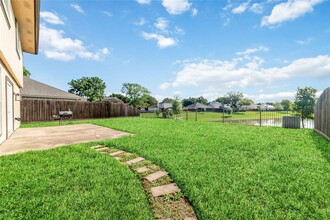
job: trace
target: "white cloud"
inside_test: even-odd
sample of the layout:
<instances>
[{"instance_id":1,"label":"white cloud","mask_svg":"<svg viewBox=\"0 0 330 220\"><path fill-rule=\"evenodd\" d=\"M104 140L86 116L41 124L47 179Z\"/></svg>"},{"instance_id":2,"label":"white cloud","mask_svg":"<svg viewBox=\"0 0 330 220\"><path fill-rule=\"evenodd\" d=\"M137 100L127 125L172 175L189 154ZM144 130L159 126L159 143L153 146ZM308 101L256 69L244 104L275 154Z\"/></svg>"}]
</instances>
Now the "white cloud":
<instances>
[{"instance_id":1,"label":"white cloud","mask_svg":"<svg viewBox=\"0 0 330 220\"><path fill-rule=\"evenodd\" d=\"M263 13L265 9L264 10L264 5L261 3L255 3L248 9L254 13L258 14L262 14Z\"/></svg>"},{"instance_id":2,"label":"white cloud","mask_svg":"<svg viewBox=\"0 0 330 220\"><path fill-rule=\"evenodd\" d=\"M113 16L111 12L107 11L101 11L101 12L109 17L112 17Z\"/></svg>"},{"instance_id":3,"label":"white cloud","mask_svg":"<svg viewBox=\"0 0 330 220\"><path fill-rule=\"evenodd\" d=\"M196 16L198 13L198 9L194 8L191 10L191 16Z\"/></svg>"},{"instance_id":4,"label":"white cloud","mask_svg":"<svg viewBox=\"0 0 330 220\"><path fill-rule=\"evenodd\" d=\"M227 0L227 5L222 9L225 11L233 7L233 3L232 5L231 0Z\"/></svg>"},{"instance_id":5,"label":"white cloud","mask_svg":"<svg viewBox=\"0 0 330 220\"><path fill-rule=\"evenodd\" d=\"M70 6L78 12L80 13L84 13L84 11L81 7L80 5L76 4L71 4Z\"/></svg>"},{"instance_id":6,"label":"white cloud","mask_svg":"<svg viewBox=\"0 0 330 220\"><path fill-rule=\"evenodd\" d=\"M155 27L159 30L163 32L167 32L169 30L167 30L169 25L169 21L164 18L160 17L159 17L154 24Z\"/></svg>"},{"instance_id":7,"label":"white cloud","mask_svg":"<svg viewBox=\"0 0 330 220\"><path fill-rule=\"evenodd\" d=\"M286 99L293 100L296 94L296 92L292 91L288 91L290 92L283 92L267 94L249 95L247 95L245 94L246 97L251 99L255 101L253 102L273 102L280 101L284 99Z\"/></svg>"},{"instance_id":8,"label":"white cloud","mask_svg":"<svg viewBox=\"0 0 330 220\"><path fill-rule=\"evenodd\" d=\"M164 90L168 89L171 85L171 83L167 82L164 83L159 86L159 89Z\"/></svg>"},{"instance_id":9,"label":"white cloud","mask_svg":"<svg viewBox=\"0 0 330 220\"><path fill-rule=\"evenodd\" d=\"M232 13L236 14L240 14L246 11L248 8L250 1L248 1L246 2L241 4L237 7L232 9Z\"/></svg>"},{"instance_id":10,"label":"white cloud","mask_svg":"<svg viewBox=\"0 0 330 220\"><path fill-rule=\"evenodd\" d=\"M240 55L246 55L254 53L261 51L267 52L268 50L269 52L269 48L265 47L261 45L261 46L254 48L250 48L245 50L245 51L238 52L235 54Z\"/></svg>"},{"instance_id":11,"label":"white cloud","mask_svg":"<svg viewBox=\"0 0 330 220\"><path fill-rule=\"evenodd\" d=\"M185 31L181 28L179 27L175 27L175 33L182 35L185 35Z\"/></svg>"},{"instance_id":12,"label":"white cloud","mask_svg":"<svg viewBox=\"0 0 330 220\"><path fill-rule=\"evenodd\" d=\"M52 12L47 11L44 11L40 12L40 16L42 20L43 19L46 22L50 24L60 25L64 25L64 23L62 19L56 14Z\"/></svg>"},{"instance_id":13,"label":"white cloud","mask_svg":"<svg viewBox=\"0 0 330 220\"><path fill-rule=\"evenodd\" d=\"M142 4L148 4L152 1L150 0L136 0L137 3Z\"/></svg>"},{"instance_id":14,"label":"white cloud","mask_svg":"<svg viewBox=\"0 0 330 220\"><path fill-rule=\"evenodd\" d=\"M163 0L162 5L164 6L168 13L176 15L176 14L180 14L184 13L184 12L189 10L191 5L188 0Z\"/></svg>"},{"instance_id":15,"label":"white cloud","mask_svg":"<svg viewBox=\"0 0 330 220\"><path fill-rule=\"evenodd\" d=\"M274 6L270 15L268 16L264 16L262 19L261 26L272 26L280 24L286 21L294 20L299 17L305 14L313 11L313 7L318 4L324 1L322 0L289 0L286 2L280 3Z\"/></svg>"},{"instance_id":16,"label":"white cloud","mask_svg":"<svg viewBox=\"0 0 330 220\"><path fill-rule=\"evenodd\" d=\"M158 43L159 48L164 48L176 45L177 41L172 38L163 36L164 35L154 33L150 33L142 32L142 37L147 40L149 40L153 39L157 40L157 45Z\"/></svg>"},{"instance_id":17,"label":"white cloud","mask_svg":"<svg viewBox=\"0 0 330 220\"><path fill-rule=\"evenodd\" d=\"M46 27L47 26L40 24L40 50L47 58L65 61L73 60L77 58L81 58L89 60L101 60L105 55L109 54L108 48L99 49L95 52L89 51L81 40L77 39L73 39L65 36L65 32L61 30L58 30Z\"/></svg>"},{"instance_id":18,"label":"white cloud","mask_svg":"<svg viewBox=\"0 0 330 220\"><path fill-rule=\"evenodd\" d=\"M139 21L136 22L135 25L140 26L144 26L147 22L144 18L140 18Z\"/></svg>"},{"instance_id":19,"label":"white cloud","mask_svg":"<svg viewBox=\"0 0 330 220\"><path fill-rule=\"evenodd\" d=\"M278 82L283 80L308 78L319 79L326 79L330 78L330 55L320 55L315 57L297 59L285 66L281 67L264 68L262 65L264 61L261 57L245 57L235 58L229 61L221 60L210 60L206 59L197 61L186 61L181 64L181 68L176 74L175 80L172 82L164 82L161 88L166 89L170 87L187 86L204 86L213 88L232 89L260 86L266 86L273 85L274 82Z\"/></svg>"},{"instance_id":20,"label":"white cloud","mask_svg":"<svg viewBox=\"0 0 330 220\"><path fill-rule=\"evenodd\" d=\"M296 43L300 45L307 45L311 43L313 39L314 38L306 38L308 39L300 40L296 40Z\"/></svg>"}]
</instances>

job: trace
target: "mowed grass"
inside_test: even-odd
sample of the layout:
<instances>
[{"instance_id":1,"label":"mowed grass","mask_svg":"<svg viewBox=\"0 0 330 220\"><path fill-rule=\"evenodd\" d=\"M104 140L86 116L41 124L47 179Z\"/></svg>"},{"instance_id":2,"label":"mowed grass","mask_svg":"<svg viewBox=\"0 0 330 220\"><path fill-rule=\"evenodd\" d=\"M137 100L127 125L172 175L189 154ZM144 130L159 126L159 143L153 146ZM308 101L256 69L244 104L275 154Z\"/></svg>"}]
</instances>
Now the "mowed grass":
<instances>
[{"instance_id":1,"label":"mowed grass","mask_svg":"<svg viewBox=\"0 0 330 220\"><path fill-rule=\"evenodd\" d=\"M297 130L267 127L258 127L217 123L209 123L175 120L132 118L117 118L119 119L95 120L89 122L99 125L133 133L137 135L114 140L104 141L106 145L126 150L135 153L155 162L167 170L178 184L193 205L200 219L330 219L330 143L316 134L311 130L303 129ZM57 125L57 123L48 123L40 124L36 123L23 126L30 127L41 125ZM82 123L80 120L70 123Z\"/></svg>"},{"instance_id":2,"label":"mowed grass","mask_svg":"<svg viewBox=\"0 0 330 220\"><path fill-rule=\"evenodd\" d=\"M188 111L188 121L195 121L197 115L197 121L222 121L223 118L225 118L225 121L236 120L259 120L260 118L260 111L235 112L231 114L224 113L224 116L222 112L198 112ZM262 111L261 114L261 119L280 119L284 116L294 115L291 113L293 112L281 111ZM141 117L146 118L157 118L156 114L154 113L141 113ZM176 117L186 120L187 114L184 110L180 114L172 116L175 118ZM161 113L158 117L162 117Z\"/></svg>"},{"instance_id":3,"label":"mowed grass","mask_svg":"<svg viewBox=\"0 0 330 220\"><path fill-rule=\"evenodd\" d=\"M134 219L153 219L148 204L147 198L140 182L129 169L121 165L111 157L98 153L85 144L71 147L64 147L47 151L31 152L15 155L0 157L0 219Z\"/></svg>"}]
</instances>

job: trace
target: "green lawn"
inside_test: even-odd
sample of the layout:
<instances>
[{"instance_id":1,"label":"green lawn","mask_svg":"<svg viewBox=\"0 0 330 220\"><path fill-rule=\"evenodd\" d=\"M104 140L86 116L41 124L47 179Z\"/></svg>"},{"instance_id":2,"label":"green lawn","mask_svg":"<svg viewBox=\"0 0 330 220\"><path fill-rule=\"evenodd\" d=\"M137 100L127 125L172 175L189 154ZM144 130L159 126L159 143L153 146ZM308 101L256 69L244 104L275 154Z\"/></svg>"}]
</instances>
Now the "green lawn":
<instances>
[{"instance_id":1,"label":"green lawn","mask_svg":"<svg viewBox=\"0 0 330 220\"><path fill-rule=\"evenodd\" d=\"M96 124L136 134L137 135L110 141L105 141L104 144L129 151L140 155L157 163L169 171L193 205L200 219L330 219L330 143L317 135L311 130L303 129L297 130L267 127L260 127L214 123L204 123L175 120L132 118L117 118L119 119L99 120L90 121ZM39 126L39 124L22 125L28 127ZM6 157L8 161L15 160L15 157ZM46 123L42 125L54 125L58 123ZM38 173L39 178L43 178L43 174ZM20 182L20 178L16 177L16 181ZM17 175L15 170L13 179ZM20 166L20 162L14 161ZM1 166L6 166L4 162Z\"/></svg>"},{"instance_id":2,"label":"green lawn","mask_svg":"<svg viewBox=\"0 0 330 220\"><path fill-rule=\"evenodd\" d=\"M121 165L111 157L98 153L85 144L72 147L65 147L46 151L32 152L9 156L4 156L0 157L0 219L132 219L132 215L136 219L153 219L148 205L148 201L140 182L132 172L126 167Z\"/></svg>"},{"instance_id":3,"label":"green lawn","mask_svg":"<svg viewBox=\"0 0 330 220\"><path fill-rule=\"evenodd\" d=\"M224 114L225 121L232 120L251 120L255 119L256 120L260 119L260 112L256 111L249 111L245 112L235 112L232 114ZM222 121L223 117L223 114L220 112L197 112L197 121ZM263 119L279 119L283 117L284 116L292 115L292 113L291 112L283 111L284 112L278 111L263 111L261 115L262 120ZM188 111L188 121L192 121L196 120L196 112ZM146 118L155 118L157 117L155 113L141 113L141 117ZM186 113L187 112L183 111L176 117L183 118L181 119L186 120ZM158 116L161 117L161 114Z\"/></svg>"}]
</instances>

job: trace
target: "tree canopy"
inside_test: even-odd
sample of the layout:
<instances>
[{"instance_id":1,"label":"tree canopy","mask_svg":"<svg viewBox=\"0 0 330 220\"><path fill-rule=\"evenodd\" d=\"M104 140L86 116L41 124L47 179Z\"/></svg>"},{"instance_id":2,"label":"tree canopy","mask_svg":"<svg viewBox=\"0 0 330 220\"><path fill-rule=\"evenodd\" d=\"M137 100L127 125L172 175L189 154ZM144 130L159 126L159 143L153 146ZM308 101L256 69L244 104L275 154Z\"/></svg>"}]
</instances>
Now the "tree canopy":
<instances>
[{"instance_id":1,"label":"tree canopy","mask_svg":"<svg viewBox=\"0 0 330 220\"><path fill-rule=\"evenodd\" d=\"M31 72L30 74L29 70L27 70L24 66L23 68L23 75L26 76L30 77L31 76Z\"/></svg>"},{"instance_id":2,"label":"tree canopy","mask_svg":"<svg viewBox=\"0 0 330 220\"><path fill-rule=\"evenodd\" d=\"M292 110L292 106L293 104L290 100L286 99L285 99L281 101L281 105L283 106L283 110L286 111L291 111Z\"/></svg>"},{"instance_id":3,"label":"tree canopy","mask_svg":"<svg viewBox=\"0 0 330 220\"><path fill-rule=\"evenodd\" d=\"M188 106L192 104L199 103L205 104L205 106L208 102L208 100L202 96L198 97L189 97L188 99L184 99L182 100L182 104L184 107Z\"/></svg>"},{"instance_id":4,"label":"tree canopy","mask_svg":"<svg viewBox=\"0 0 330 220\"><path fill-rule=\"evenodd\" d=\"M112 93L110 96L111 97L115 97L121 100L125 103L129 103L129 101L128 97L125 96L121 94Z\"/></svg>"},{"instance_id":5,"label":"tree canopy","mask_svg":"<svg viewBox=\"0 0 330 220\"><path fill-rule=\"evenodd\" d=\"M150 91L146 88L136 83L124 83L123 82L122 93L124 93L129 100L129 104L135 107L139 106L140 105L146 105L147 103L148 96L150 96Z\"/></svg>"},{"instance_id":6,"label":"tree canopy","mask_svg":"<svg viewBox=\"0 0 330 220\"><path fill-rule=\"evenodd\" d=\"M105 82L101 79L98 77L83 77L81 78L76 80L72 80L68 83L71 87L69 90L69 92L85 98L89 101L99 101L103 99L104 97L104 93L106 86Z\"/></svg>"},{"instance_id":7,"label":"tree canopy","mask_svg":"<svg viewBox=\"0 0 330 220\"><path fill-rule=\"evenodd\" d=\"M294 110L301 116L302 120L307 119L312 119L313 117L314 111L314 107L316 103L316 94L317 90L311 87L307 87L301 88L298 87L298 89L295 97L294 106Z\"/></svg>"}]
</instances>

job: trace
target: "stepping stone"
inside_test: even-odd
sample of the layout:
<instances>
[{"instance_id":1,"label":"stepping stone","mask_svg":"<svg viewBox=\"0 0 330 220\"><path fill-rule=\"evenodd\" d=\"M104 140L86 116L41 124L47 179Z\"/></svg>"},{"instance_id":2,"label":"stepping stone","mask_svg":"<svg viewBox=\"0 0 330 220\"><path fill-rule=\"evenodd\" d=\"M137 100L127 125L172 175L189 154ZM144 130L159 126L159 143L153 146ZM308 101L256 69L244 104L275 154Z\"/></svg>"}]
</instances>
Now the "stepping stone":
<instances>
[{"instance_id":1,"label":"stepping stone","mask_svg":"<svg viewBox=\"0 0 330 220\"><path fill-rule=\"evenodd\" d=\"M99 145L91 147L91 149L96 149L104 147L105 146Z\"/></svg>"},{"instance_id":2,"label":"stepping stone","mask_svg":"<svg viewBox=\"0 0 330 220\"><path fill-rule=\"evenodd\" d=\"M126 162L128 165L133 165L131 164L137 163L141 161L146 160L142 157L139 157L135 158Z\"/></svg>"},{"instance_id":3,"label":"stepping stone","mask_svg":"<svg viewBox=\"0 0 330 220\"><path fill-rule=\"evenodd\" d=\"M152 182L162 177L167 176L168 173L165 171L158 171L154 173L152 173L150 174L145 177L149 182Z\"/></svg>"},{"instance_id":4,"label":"stepping stone","mask_svg":"<svg viewBox=\"0 0 330 220\"><path fill-rule=\"evenodd\" d=\"M144 166L142 167L140 167L136 169L137 174L138 173L141 173L146 172L150 170L148 167Z\"/></svg>"},{"instance_id":5,"label":"stepping stone","mask_svg":"<svg viewBox=\"0 0 330 220\"><path fill-rule=\"evenodd\" d=\"M173 194L171 193L179 192L180 190L176 184L175 183L171 183L171 184L164 185L156 187L152 187L151 190L151 192L154 197L158 197L164 195Z\"/></svg>"},{"instance_id":6,"label":"stepping stone","mask_svg":"<svg viewBox=\"0 0 330 220\"><path fill-rule=\"evenodd\" d=\"M111 153L108 155L115 156L116 156L125 152L121 150L117 150L119 151L116 151L112 153Z\"/></svg>"},{"instance_id":7,"label":"stepping stone","mask_svg":"<svg viewBox=\"0 0 330 220\"><path fill-rule=\"evenodd\" d=\"M101 148L97 148L96 151L99 152L109 150L109 148L105 147Z\"/></svg>"},{"instance_id":8,"label":"stepping stone","mask_svg":"<svg viewBox=\"0 0 330 220\"><path fill-rule=\"evenodd\" d=\"M122 159L119 157L114 157L115 159L119 161L120 160Z\"/></svg>"},{"instance_id":9,"label":"stepping stone","mask_svg":"<svg viewBox=\"0 0 330 220\"><path fill-rule=\"evenodd\" d=\"M197 218L191 217L188 217L184 218L184 220L197 220Z\"/></svg>"}]
</instances>

